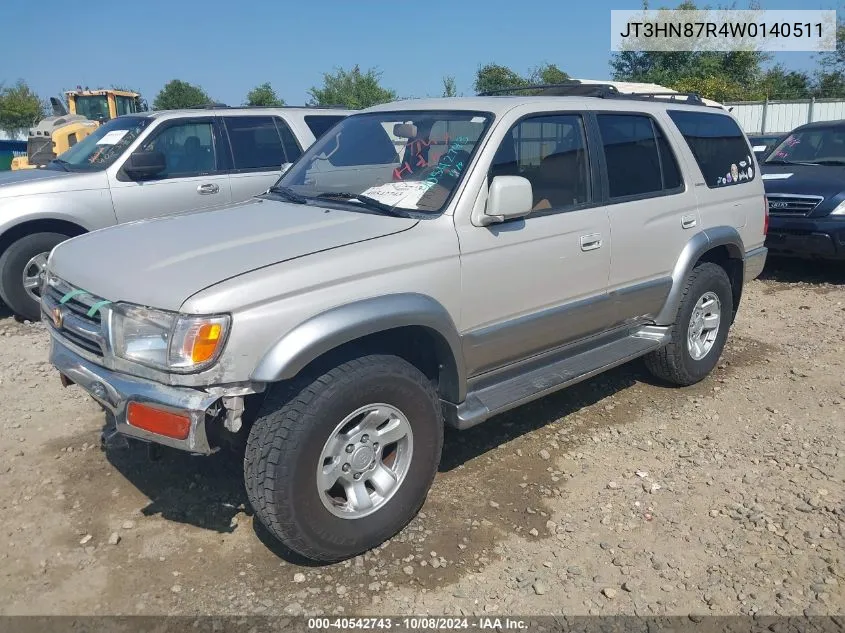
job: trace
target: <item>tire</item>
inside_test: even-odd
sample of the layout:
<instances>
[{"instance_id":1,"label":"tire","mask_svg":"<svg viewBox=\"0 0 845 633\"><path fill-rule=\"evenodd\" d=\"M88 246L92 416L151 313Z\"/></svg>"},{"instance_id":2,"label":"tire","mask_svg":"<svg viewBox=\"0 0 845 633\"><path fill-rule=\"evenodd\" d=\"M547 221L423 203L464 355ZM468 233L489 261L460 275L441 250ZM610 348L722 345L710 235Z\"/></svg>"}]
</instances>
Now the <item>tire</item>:
<instances>
[{"instance_id":1,"label":"tire","mask_svg":"<svg viewBox=\"0 0 845 633\"><path fill-rule=\"evenodd\" d=\"M390 355L365 355L310 374L286 384L281 384L269 393L249 434L244 461L246 492L260 522L290 550L311 560L327 563L346 559L376 547L396 534L417 514L425 499L439 465L443 440L443 420L439 399L429 379L406 360ZM365 410L349 424L365 424L363 420L374 407L373 421L394 410L399 413L387 423L411 432L394 444L383 443L372 455L377 464L361 474L367 496L373 505L370 510L354 510L353 500L340 481L329 496L318 484L321 469L333 472L323 478L324 483L337 475L347 478L347 485L369 457L368 448L384 431L380 429L373 430L371 439L359 434L352 453L346 451L351 445L346 436L333 453L327 440L337 435L339 425L356 411ZM389 493L380 498L369 479L380 468L382 450L398 474L403 473ZM324 459L326 452L340 457ZM349 466L352 473L338 470Z\"/></svg>"},{"instance_id":2,"label":"tire","mask_svg":"<svg viewBox=\"0 0 845 633\"><path fill-rule=\"evenodd\" d=\"M33 258L41 254L49 254L53 247L70 238L64 234L49 232L43 232L30 234L20 238L11 244L0 257L0 296L12 312L20 318L35 321L40 321L40 304L28 294L24 287L23 278L24 269Z\"/></svg>"},{"instance_id":3,"label":"tire","mask_svg":"<svg viewBox=\"0 0 845 633\"><path fill-rule=\"evenodd\" d=\"M671 341L668 345L645 356L646 367L656 377L679 386L693 385L705 378L717 364L724 347L732 319L733 309L733 292L727 273L718 265L707 262L696 265L687 279L675 322L671 329ZM720 318L711 342L696 349L689 341L688 335L692 326L694 312L701 301L716 296L719 304L711 303L704 307L704 313L712 316L714 307L718 309ZM706 332L702 331L699 340L706 336ZM704 356L698 355L706 349Z\"/></svg>"}]
</instances>

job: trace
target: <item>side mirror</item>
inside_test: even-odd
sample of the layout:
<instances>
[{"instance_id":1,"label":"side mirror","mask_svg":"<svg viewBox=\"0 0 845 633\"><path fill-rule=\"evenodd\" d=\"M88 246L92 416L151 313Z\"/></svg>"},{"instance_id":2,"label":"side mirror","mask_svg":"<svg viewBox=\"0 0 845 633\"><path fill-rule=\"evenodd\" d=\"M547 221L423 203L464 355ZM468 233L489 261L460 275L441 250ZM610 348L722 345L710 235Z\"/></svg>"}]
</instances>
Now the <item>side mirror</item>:
<instances>
[{"instance_id":1,"label":"side mirror","mask_svg":"<svg viewBox=\"0 0 845 633\"><path fill-rule=\"evenodd\" d=\"M287 172L293 164L294 163L287 162L282 164L280 170L280 174L283 174Z\"/></svg>"},{"instance_id":2,"label":"side mirror","mask_svg":"<svg viewBox=\"0 0 845 633\"><path fill-rule=\"evenodd\" d=\"M123 169L132 179L140 179L149 178L158 175L166 170L166 162L164 154L159 151L141 151L131 154L124 165Z\"/></svg>"},{"instance_id":3,"label":"side mirror","mask_svg":"<svg viewBox=\"0 0 845 633\"><path fill-rule=\"evenodd\" d=\"M485 224L499 223L524 217L530 214L533 206L533 192L531 183L528 179L518 176L498 176L493 178L489 188L487 202L484 216Z\"/></svg>"}]
</instances>

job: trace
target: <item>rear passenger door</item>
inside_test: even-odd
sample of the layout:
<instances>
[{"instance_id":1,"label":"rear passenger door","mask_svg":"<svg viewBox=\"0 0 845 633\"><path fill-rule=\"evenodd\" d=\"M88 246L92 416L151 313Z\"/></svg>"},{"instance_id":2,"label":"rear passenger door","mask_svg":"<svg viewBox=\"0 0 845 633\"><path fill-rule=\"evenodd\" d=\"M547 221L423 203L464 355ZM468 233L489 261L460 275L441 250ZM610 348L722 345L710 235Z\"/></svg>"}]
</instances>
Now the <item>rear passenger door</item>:
<instances>
[{"instance_id":1,"label":"rear passenger door","mask_svg":"<svg viewBox=\"0 0 845 633\"><path fill-rule=\"evenodd\" d=\"M301 154L302 150L292 132L284 120L277 116L263 115L250 115L248 116L224 116L223 119L231 152L233 167L230 178L233 202L239 202L264 192L280 178L282 164L294 162Z\"/></svg>"},{"instance_id":2,"label":"rear passenger door","mask_svg":"<svg viewBox=\"0 0 845 633\"><path fill-rule=\"evenodd\" d=\"M684 182L677 154L673 150L663 127L655 118L643 113L607 112L595 114L593 119L601 144L600 158L603 164L605 198L613 237L611 256L612 261L608 289L610 299L615 303L618 322L653 317L661 308L671 287L671 272L685 244L698 229L699 221L695 194L691 185Z\"/></svg>"},{"instance_id":3,"label":"rear passenger door","mask_svg":"<svg viewBox=\"0 0 845 633\"><path fill-rule=\"evenodd\" d=\"M110 181L111 195L117 220L121 223L160 215L225 205L231 202L228 170L229 166L227 152L222 150L219 123L215 117L193 117L166 120L153 129L134 152L159 151L165 156L166 170L154 177L138 181L129 177L121 167Z\"/></svg>"}]
</instances>

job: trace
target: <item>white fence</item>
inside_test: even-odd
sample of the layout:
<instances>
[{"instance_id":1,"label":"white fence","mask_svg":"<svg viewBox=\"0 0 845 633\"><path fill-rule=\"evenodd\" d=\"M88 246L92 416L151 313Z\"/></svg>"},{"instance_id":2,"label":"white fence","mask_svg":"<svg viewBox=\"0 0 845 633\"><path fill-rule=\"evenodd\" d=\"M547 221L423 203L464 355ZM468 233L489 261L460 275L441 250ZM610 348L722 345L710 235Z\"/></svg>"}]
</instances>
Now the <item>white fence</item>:
<instances>
[{"instance_id":1,"label":"white fence","mask_svg":"<svg viewBox=\"0 0 845 633\"><path fill-rule=\"evenodd\" d=\"M736 117L746 134L785 133L801 125L811 122L845 119L845 100L831 99L805 99L807 100L741 102L727 103L723 104Z\"/></svg>"}]
</instances>

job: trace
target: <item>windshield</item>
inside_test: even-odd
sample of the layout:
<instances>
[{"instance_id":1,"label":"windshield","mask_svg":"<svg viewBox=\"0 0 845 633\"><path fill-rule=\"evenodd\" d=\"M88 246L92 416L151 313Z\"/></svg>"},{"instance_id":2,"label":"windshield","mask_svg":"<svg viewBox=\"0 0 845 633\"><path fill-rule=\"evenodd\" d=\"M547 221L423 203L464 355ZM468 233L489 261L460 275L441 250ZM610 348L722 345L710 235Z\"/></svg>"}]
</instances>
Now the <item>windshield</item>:
<instances>
[{"instance_id":1,"label":"windshield","mask_svg":"<svg viewBox=\"0 0 845 633\"><path fill-rule=\"evenodd\" d=\"M770 153L765 162L769 164L786 163L839 164L845 164L845 127L820 127L794 131L787 137Z\"/></svg>"},{"instance_id":2,"label":"windshield","mask_svg":"<svg viewBox=\"0 0 845 633\"><path fill-rule=\"evenodd\" d=\"M319 197L345 201L355 205L379 204L393 209L431 213L442 211L456 189L491 119L491 114L469 111L402 111L359 114L346 118L320 139L282 176L274 189L282 188L304 199Z\"/></svg>"},{"instance_id":3,"label":"windshield","mask_svg":"<svg viewBox=\"0 0 845 633\"><path fill-rule=\"evenodd\" d=\"M96 96L78 96L75 98L76 104L76 113L92 120L104 121L110 118L108 101L106 96L102 95Z\"/></svg>"},{"instance_id":4,"label":"windshield","mask_svg":"<svg viewBox=\"0 0 845 633\"><path fill-rule=\"evenodd\" d=\"M138 136L141 132L153 119L146 117L124 116L119 118L112 120L97 128L94 132L60 155L56 161L64 168L74 171L96 171L104 169L111 165Z\"/></svg>"}]
</instances>

